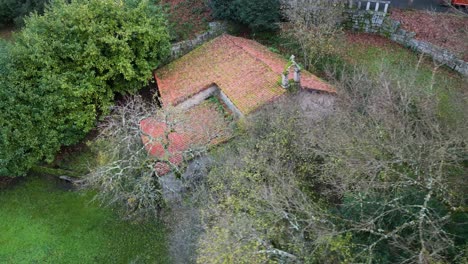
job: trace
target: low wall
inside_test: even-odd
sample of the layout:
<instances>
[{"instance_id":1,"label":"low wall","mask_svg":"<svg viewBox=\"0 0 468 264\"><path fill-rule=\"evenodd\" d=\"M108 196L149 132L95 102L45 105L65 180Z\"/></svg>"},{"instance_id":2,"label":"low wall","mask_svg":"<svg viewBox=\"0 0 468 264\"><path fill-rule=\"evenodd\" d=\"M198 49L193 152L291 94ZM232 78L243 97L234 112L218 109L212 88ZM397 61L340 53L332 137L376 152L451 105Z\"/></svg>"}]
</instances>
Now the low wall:
<instances>
[{"instance_id":1,"label":"low wall","mask_svg":"<svg viewBox=\"0 0 468 264\"><path fill-rule=\"evenodd\" d=\"M195 106L201 103L205 100L219 91L218 87L214 85L194 95L176 106L181 109L186 110Z\"/></svg>"},{"instance_id":2,"label":"low wall","mask_svg":"<svg viewBox=\"0 0 468 264\"><path fill-rule=\"evenodd\" d=\"M234 113L236 117L242 117L243 115L242 113L228 97L227 95L220 90L219 91L219 95L221 99L232 112L233 113Z\"/></svg>"},{"instance_id":3,"label":"low wall","mask_svg":"<svg viewBox=\"0 0 468 264\"><path fill-rule=\"evenodd\" d=\"M441 63L465 76L468 76L468 63L461 59L451 52L445 49L427 42L415 39L415 33L407 31L402 29L398 29L397 31L390 36L391 40L410 48L420 53L426 54L433 58L437 62Z\"/></svg>"},{"instance_id":4,"label":"low wall","mask_svg":"<svg viewBox=\"0 0 468 264\"><path fill-rule=\"evenodd\" d=\"M445 49L424 41L415 39L415 33L404 30L400 28L400 22L393 20L384 12L365 10L347 10L346 15L347 19L345 23L345 27L351 30L356 31L377 34L389 38L393 41L412 49L420 53L426 54L439 63L443 64L465 76L468 76L468 62L461 59L451 52Z\"/></svg>"},{"instance_id":5,"label":"low wall","mask_svg":"<svg viewBox=\"0 0 468 264\"><path fill-rule=\"evenodd\" d=\"M210 22L208 31L202 34L197 35L194 39L184 41L172 44L171 53L171 60L176 59L186 54L195 48L209 40L218 36L226 32L226 25L221 22Z\"/></svg>"}]
</instances>

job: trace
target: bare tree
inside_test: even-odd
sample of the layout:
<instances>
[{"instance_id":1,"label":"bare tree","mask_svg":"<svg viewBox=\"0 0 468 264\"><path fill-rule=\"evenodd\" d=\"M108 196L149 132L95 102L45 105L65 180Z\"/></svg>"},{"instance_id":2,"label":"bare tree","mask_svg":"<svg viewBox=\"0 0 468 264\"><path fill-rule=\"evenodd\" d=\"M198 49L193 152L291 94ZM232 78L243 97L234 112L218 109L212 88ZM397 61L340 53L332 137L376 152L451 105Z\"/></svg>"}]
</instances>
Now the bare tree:
<instances>
[{"instance_id":1,"label":"bare tree","mask_svg":"<svg viewBox=\"0 0 468 264\"><path fill-rule=\"evenodd\" d=\"M102 122L99 127L100 133L96 141L92 143L99 155L99 166L90 173L87 178L88 186L98 189L97 199L108 205L116 205L123 209L124 215L130 218L135 218L158 215L165 203L159 178L168 173L182 174L188 161L204 153L213 139L225 136L226 130L217 128L224 125L220 119L211 118L210 126L195 125L204 123L192 116L192 112L169 106L162 108L144 102L139 96L126 98L125 103L116 106L111 115Z\"/></svg>"},{"instance_id":2,"label":"bare tree","mask_svg":"<svg viewBox=\"0 0 468 264\"><path fill-rule=\"evenodd\" d=\"M282 3L284 16L287 20L287 23L283 24L282 29L284 34L298 43L301 49L301 56L304 62L306 68L313 67L320 60L328 56L338 53L337 43L341 43L337 40L342 32L340 25L343 17L343 9L346 3L344 0L284 0Z\"/></svg>"},{"instance_id":3,"label":"bare tree","mask_svg":"<svg viewBox=\"0 0 468 264\"><path fill-rule=\"evenodd\" d=\"M374 80L361 71L355 71L353 74L343 77L344 82L338 83L340 94L335 115L314 128L315 134L326 132L321 136L311 140L318 147L315 152L326 158L327 162L322 165L321 180L334 188L328 189L343 200L341 207L346 217L342 220L350 227L342 232L351 231L370 239L371 243L362 246L362 256L366 255L370 263L379 245L384 244L396 249L398 261L404 263L428 263L445 260L447 252L454 247L453 240L455 234L450 234L447 229L453 215L466 209L466 197L463 192L455 191L454 176L463 178L463 163L467 153L467 137L466 102L463 97L451 96L448 90L436 90L432 81L430 87L418 87L413 80L406 81L382 73L378 80ZM449 113L441 113L442 104L448 104L454 109ZM441 95L450 98L448 103L440 100ZM450 121L454 116L458 117L456 122Z\"/></svg>"},{"instance_id":4,"label":"bare tree","mask_svg":"<svg viewBox=\"0 0 468 264\"><path fill-rule=\"evenodd\" d=\"M337 246L332 249L326 245L332 241L337 243L339 235L333 237L334 225L328 218L325 210L306 193L312 189L302 186L305 177L315 168L313 155L307 149L308 144L304 136L310 128L310 120L303 115L300 106L305 94L300 94L291 98L283 98L275 104L268 106L244 123L248 133L216 155L217 162L210 172L207 181L207 194L201 207L206 233L199 240L198 263L266 263L277 261L281 263L301 263L318 251L335 255L337 259L342 259Z\"/></svg>"},{"instance_id":5,"label":"bare tree","mask_svg":"<svg viewBox=\"0 0 468 264\"><path fill-rule=\"evenodd\" d=\"M421 87L412 79L406 80L392 75L384 69L381 76L375 79L362 70L354 69L343 75L335 84L338 90L334 112L319 119L308 118L299 107L298 99L291 98L267 108L246 125L248 134L219 157L219 163L208 175L209 195L205 203L204 214L206 233L200 241L200 260L216 259L210 263L221 263L244 252L244 256L266 256L268 260L286 263L304 262L311 263L378 263L382 262L413 263L453 262L459 258L457 250L465 247L454 238L467 226L455 216L467 219L466 170L468 127L466 98L436 86ZM449 112L441 112L444 107L451 107ZM255 263L266 262L259 258Z\"/></svg>"}]
</instances>

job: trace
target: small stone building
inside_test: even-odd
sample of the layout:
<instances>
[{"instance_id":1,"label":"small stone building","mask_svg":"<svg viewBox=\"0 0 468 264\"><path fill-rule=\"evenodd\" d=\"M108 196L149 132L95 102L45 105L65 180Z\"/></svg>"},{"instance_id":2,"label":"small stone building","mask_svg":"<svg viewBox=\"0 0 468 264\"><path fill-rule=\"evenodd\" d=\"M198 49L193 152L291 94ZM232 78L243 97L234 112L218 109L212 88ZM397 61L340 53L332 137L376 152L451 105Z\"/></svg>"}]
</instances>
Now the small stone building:
<instances>
[{"instance_id":1,"label":"small stone building","mask_svg":"<svg viewBox=\"0 0 468 264\"><path fill-rule=\"evenodd\" d=\"M210 134L215 135L207 138L209 144L216 144L230 137L218 129L224 125L210 127L209 122L220 122L215 113L213 107L202 106L203 110L198 109L209 97L216 97L234 117L244 116L285 94L289 76L292 81L300 82L300 87L307 90L334 93L335 89L319 78L308 72L303 70L293 60L287 60L280 55L271 51L266 47L252 40L228 35L223 35L208 42L169 64L159 69L154 73L163 107L174 107L190 113L192 120L187 121L192 129L201 123L205 125L198 126L203 132L172 131L169 135L164 133L165 124L160 121L149 119L142 121L142 130L147 136L143 138L145 143L154 142L147 145L150 154L159 157L168 154L163 149L162 143L166 145L173 156L170 161L176 164L183 161L181 155L195 141L198 134ZM167 173L171 168L161 165L160 175ZM167 139L161 140L153 140L165 135ZM205 130L213 129L213 133Z\"/></svg>"}]
</instances>

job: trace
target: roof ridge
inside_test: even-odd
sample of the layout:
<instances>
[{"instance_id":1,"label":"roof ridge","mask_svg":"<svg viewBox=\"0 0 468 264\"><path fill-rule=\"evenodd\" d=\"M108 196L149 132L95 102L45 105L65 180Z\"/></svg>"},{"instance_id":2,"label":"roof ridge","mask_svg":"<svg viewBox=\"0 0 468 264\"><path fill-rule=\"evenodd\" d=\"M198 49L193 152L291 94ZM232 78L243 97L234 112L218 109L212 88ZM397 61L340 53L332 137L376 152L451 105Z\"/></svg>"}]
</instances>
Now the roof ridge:
<instances>
[{"instance_id":1,"label":"roof ridge","mask_svg":"<svg viewBox=\"0 0 468 264\"><path fill-rule=\"evenodd\" d=\"M238 37L240 40L240 37L233 36L228 34L224 34L223 37L225 37L234 45L239 48L249 56L260 62L270 71L276 74L277 74L268 63L267 63L263 60L257 56L255 56L250 52L242 46L236 43L233 39L237 39ZM257 42L256 41L244 38L244 40L255 42Z\"/></svg>"}]
</instances>

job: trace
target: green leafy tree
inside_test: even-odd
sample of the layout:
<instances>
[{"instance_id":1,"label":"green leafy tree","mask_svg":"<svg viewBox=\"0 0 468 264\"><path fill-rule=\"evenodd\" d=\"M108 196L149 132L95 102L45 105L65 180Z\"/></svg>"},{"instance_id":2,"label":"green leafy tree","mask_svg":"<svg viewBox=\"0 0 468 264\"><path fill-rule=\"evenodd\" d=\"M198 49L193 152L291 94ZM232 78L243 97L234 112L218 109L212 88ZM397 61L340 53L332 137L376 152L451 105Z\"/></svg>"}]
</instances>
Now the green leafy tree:
<instances>
[{"instance_id":1,"label":"green leafy tree","mask_svg":"<svg viewBox=\"0 0 468 264\"><path fill-rule=\"evenodd\" d=\"M95 126L96 118L109 112L115 93L132 93L144 85L151 76L151 71L169 54L170 46L165 17L159 7L148 1L81 0L68 3L64 0L53 2L43 15L34 14L26 20L24 29L15 37L15 43L8 47L2 67L5 76L0 83L0 115L1 129L0 152L0 175L12 176L23 175L32 166L41 160L52 161L61 146L74 144L80 140Z\"/></svg>"},{"instance_id":2,"label":"green leafy tree","mask_svg":"<svg viewBox=\"0 0 468 264\"><path fill-rule=\"evenodd\" d=\"M280 4L279 0L260 0L256 1L244 0L211 0L210 5L213 11L214 16L218 18L231 20L248 26L255 31L274 30L278 28L278 24L280 20Z\"/></svg>"}]
</instances>

